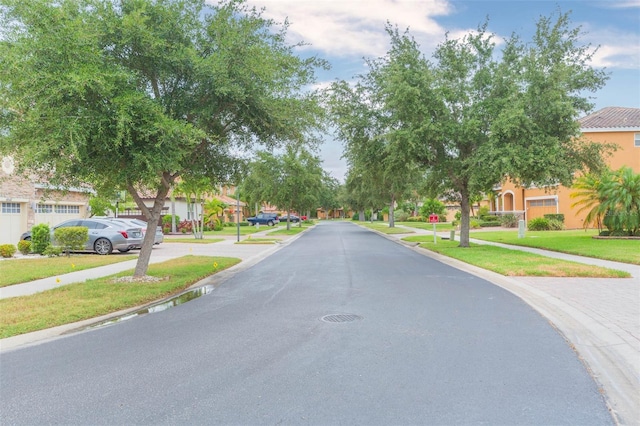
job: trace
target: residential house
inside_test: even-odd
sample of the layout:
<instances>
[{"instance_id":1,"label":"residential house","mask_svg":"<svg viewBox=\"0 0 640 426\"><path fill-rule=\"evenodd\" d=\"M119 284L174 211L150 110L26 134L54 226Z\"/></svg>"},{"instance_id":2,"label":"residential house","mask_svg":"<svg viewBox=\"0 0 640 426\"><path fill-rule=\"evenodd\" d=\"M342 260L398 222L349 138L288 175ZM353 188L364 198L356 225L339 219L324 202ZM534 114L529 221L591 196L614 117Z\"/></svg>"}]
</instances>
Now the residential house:
<instances>
[{"instance_id":1,"label":"residential house","mask_svg":"<svg viewBox=\"0 0 640 426\"><path fill-rule=\"evenodd\" d=\"M34 225L44 223L52 226L69 219L88 217L88 201L91 193L90 189L70 188L63 190L53 187L34 178L27 178L19 176L14 173L14 163L12 157L3 157L2 162L2 167L0 171L0 244L17 244L21 235Z\"/></svg>"},{"instance_id":2,"label":"residential house","mask_svg":"<svg viewBox=\"0 0 640 426\"><path fill-rule=\"evenodd\" d=\"M590 141L601 143L613 143L618 145L618 150L607 159L607 163L613 171L625 166L632 168L635 173L640 173L640 108L608 107L597 111L579 120L583 136ZM495 214L503 214L512 213L527 221L535 218L542 217L546 214L564 214L566 229L583 228L586 212L578 212L579 208L570 206L577 201L569 196L573 190L563 186L559 186L551 188L528 188L518 187L509 181L495 188L494 199L492 203L492 209Z\"/></svg>"}]
</instances>

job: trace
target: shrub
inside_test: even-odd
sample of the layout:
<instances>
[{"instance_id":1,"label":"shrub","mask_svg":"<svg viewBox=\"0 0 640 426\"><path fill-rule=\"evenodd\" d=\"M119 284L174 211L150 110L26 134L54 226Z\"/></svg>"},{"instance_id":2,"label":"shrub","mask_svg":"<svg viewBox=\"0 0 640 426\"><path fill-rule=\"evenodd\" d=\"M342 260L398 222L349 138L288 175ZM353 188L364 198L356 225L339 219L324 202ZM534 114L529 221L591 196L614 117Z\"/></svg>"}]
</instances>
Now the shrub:
<instances>
[{"instance_id":1,"label":"shrub","mask_svg":"<svg viewBox=\"0 0 640 426\"><path fill-rule=\"evenodd\" d=\"M162 218L162 225L169 225L169 227L171 226L172 222L172 215L164 215ZM175 220L176 226L179 222L180 224L180 219L178 215L174 215L175 216Z\"/></svg>"},{"instance_id":2,"label":"shrub","mask_svg":"<svg viewBox=\"0 0 640 426\"><path fill-rule=\"evenodd\" d=\"M54 230L54 235L55 241L62 250L69 256L71 251L80 251L84 248L89 239L88 228L81 226L75 226L73 227L62 227Z\"/></svg>"},{"instance_id":3,"label":"shrub","mask_svg":"<svg viewBox=\"0 0 640 426\"><path fill-rule=\"evenodd\" d=\"M219 231L223 230L223 226L224 227L222 223L219 219L216 218L213 227L213 231Z\"/></svg>"},{"instance_id":4,"label":"shrub","mask_svg":"<svg viewBox=\"0 0 640 426\"><path fill-rule=\"evenodd\" d=\"M527 229L530 231L542 231L551 230L550 226L549 221L548 219L541 217L543 218L535 218L528 221L527 225Z\"/></svg>"},{"instance_id":5,"label":"shrub","mask_svg":"<svg viewBox=\"0 0 640 426\"><path fill-rule=\"evenodd\" d=\"M489 215L490 210L488 206L483 206L478 209L478 217L482 220L486 220L491 217L493 217Z\"/></svg>"},{"instance_id":6,"label":"shrub","mask_svg":"<svg viewBox=\"0 0 640 426\"><path fill-rule=\"evenodd\" d=\"M177 228L178 232L180 232L184 234L187 233L191 233L192 231L192 222L188 220L184 220L177 224Z\"/></svg>"},{"instance_id":7,"label":"shrub","mask_svg":"<svg viewBox=\"0 0 640 426\"><path fill-rule=\"evenodd\" d=\"M446 207L443 203L436 199L428 199L424 201L423 205L420 209L420 216L427 217L431 214L436 214L440 216L446 216Z\"/></svg>"},{"instance_id":8,"label":"shrub","mask_svg":"<svg viewBox=\"0 0 640 426\"><path fill-rule=\"evenodd\" d=\"M12 258L16 251L16 246L12 244L2 244L4 245L0 245L0 256L4 258Z\"/></svg>"},{"instance_id":9,"label":"shrub","mask_svg":"<svg viewBox=\"0 0 640 426\"><path fill-rule=\"evenodd\" d=\"M62 248L51 245L48 245L42 254L48 257L56 257L61 255L62 253Z\"/></svg>"},{"instance_id":10,"label":"shrub","mask_svg":"<svg viewBox=\"0 0 640 426\"><path fill-rule=\"evenodd\" d=\"M481 220L479 224L481 228L482 227L491 227L500 226L500 222L498 221L489 221Z\"/></svg>"},{"instance_id":11,"label":"shrub","mask_svg":"<svg viewBox=\"0 0 640 426\"><path fill-rule=\"evenodd\" d=\"M610 232L610 236L615 236L619 237L624 236L631 236L630 232L626 230L618 229L617 229Z\"/></svg>"},{"instance_id":12,"label":"shrub","mask_svg":"<svg viewBox=\"0 0 640 426\"><path fill-rule=\"evenodd\" d=\"M408 217L406 221L409 222L423 222L424 220L425 219L421 216L411 216L413 217Z\"/></svg>"},{"instance_id":13,"label":"shrub","mask_svg":"<svg viewBox=\"0 0 640 426\"><path fill-rule=\"evenodd\" d=\"M563 224L564 224L565 218L564 214L544 214L543 217L549 220L553 220L561 222Z\"/></svg>"},{"instance_id":14,"label":"shrub","mask_svg":"<svg viewBox=\"0 0 640 426\"><path fill-rule=\"evenodd\" d=\"M481 227L480 222L479 220L475 219L470 219L470 226L469 224L470 229L478 229Z\"/></svg>"},{"instance_id":15,"label":"shrub","mask_svg":"<svg viewBox=\"0 0 640 426\"><path fill-rule=\"evenodd\" d=\"M564 223L562 221L555 219L548 219L549 225L549 229L552 230L556 231L558 230L562 230L566 227L564 227Z\"/></svg>"},{"instance_id":16,"label":"shrub","mask_svg":"<svg viewBox=\"0 0 640 426\"><path fill-rule=\"evenodd\" d=\"M513 214L507 214L500 217L500 224L504 227L510 228L514 228L518 226L518 221L517 217Z\"/></svg>"},{"instance_id":17,"label":"shrub","mask_svg":"<svg viewBox=\"0 0 640 426\"><path fill-rule=\"evenodd\" d=\"M461 219L461 211L457 211L454 216L454 219L459 222Z\"/></svg>"},{"instance_id":18,"label":"shrub","mask_svg":"<svg viewBox=\"0 0 640 426\"><path fill-rule=\"evenodd\" d=\"M50 230L49 225L45 224L40 224L35 226L31 229L32 235L31 237L32 241L32 251L39 254L43 254L44 250L50 245Z\"/></svg>"},{"instance_id":19,"label":"shrub","mask_svg":"<svg viewBox=\"0 0 640 426\"><path fill-rule=\"evenodd\" d=\"M409 214L406 212L402 210L398 210L394 211L394 220L397 221L402 222L406 221L409 217Z\"/></svg>"},{"instance_id":20,"label":"shrub","mask_svg":"<svg viewBox=\"0 0 640 426\"><path fill-rule=\"evenodd\" d=\"M30 254L31 250L31 241L24 240L20 240L22 241L19 241L17 246L19 251L24 255Z\"/></svg>"},{"instance_id":21,"label":"shrub","mask_svg":"<svg viewBox=\"0 0 640 426\"><path fill-rule=\"evenodd\" d=\"M178 215L164 215L162 218L162 229L164 234L167 234L171 232L172 228L172 217L176 216L175 217L176 228L178 228L180 221L180 219Z\"/></svg>"}]
</instances>

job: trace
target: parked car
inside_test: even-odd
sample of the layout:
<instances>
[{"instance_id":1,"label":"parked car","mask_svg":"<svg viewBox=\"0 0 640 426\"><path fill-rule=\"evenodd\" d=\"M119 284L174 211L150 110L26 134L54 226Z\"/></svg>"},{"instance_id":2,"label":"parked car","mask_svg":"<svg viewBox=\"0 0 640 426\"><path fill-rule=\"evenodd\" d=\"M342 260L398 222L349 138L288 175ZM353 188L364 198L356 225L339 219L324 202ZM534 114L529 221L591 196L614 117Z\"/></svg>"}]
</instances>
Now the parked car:
<instances>
[{"instance_id":1,"label":"parked car","mask_svg":"<svg viewBox=\"0 0 640 426\"><path fill-rule=\"evenodd\" d=\"M140 219L132 218L109 217L105 219L112 221L127 224L133 227L140 227L142 230L143 240L148 227L148 223ZM164 234L161 226L156 226L156 230L155 234L154 245L157 245L163 242L164 238Z\"/></svg>"},{"instance_id":2,"label":"parked car","mask_svg":"<svg viewBox=\"0 0 640 426\"><path fill-rule=\"evenodd\" d=\"M289 218L289 220L291 223L295 223L300 222L301 218L299 216L291 214L290 216L284 215L281 217L280 218L280 222L287 222L287 218Z\"/></svg>"},{"instance_id":3,"label":"parked car","mask_svg":"<svg viewBox=\"0 0 640 426\"><path fill-rule=\"evenodd\" d=\"M134 248L139 247L142 243L142 228L133 226L122 223L109 221L105 219L74 219L63 222L51 228L51 242L55 246L54 233L55 230L62 227L82 226L88 228L89 239L84 250L103 255L111 254L114 249L124 253ZM31 240L31 231L22 234L21 240Z\"/></svg>"},{"instance_id":4,"label":"parked car","mask_svg":"<svg viewBox=\"0 0 640 426\"><path fill-rule=\"evenodd\" d=\"M270 226L273 226L279 223L280 221L277 213L260 213L255 216L247 218L247 220L251 225L262 224Z\"/></svg>"}]
</instances>

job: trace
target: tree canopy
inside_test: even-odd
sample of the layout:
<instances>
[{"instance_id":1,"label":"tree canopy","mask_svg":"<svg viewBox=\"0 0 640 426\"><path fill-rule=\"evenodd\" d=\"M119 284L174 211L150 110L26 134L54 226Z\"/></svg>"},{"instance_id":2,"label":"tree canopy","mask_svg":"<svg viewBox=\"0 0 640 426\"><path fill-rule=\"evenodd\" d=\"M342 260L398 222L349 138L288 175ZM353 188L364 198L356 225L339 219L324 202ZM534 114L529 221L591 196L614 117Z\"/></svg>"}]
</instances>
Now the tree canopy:
<instances>
[{"instance_id":1,"label":"tree canopy","mask_svg":"<svg viewBox=\"0 0 640 426\"><path fill-rule=\"evenodd\" d=\"M321 160L303 147L289 147L284 154L277 155L267 152L260 152L255 160L249 165L249 173L243 183L243 192L247 194L249 198L258 202L266 202L290 213L294 210L301 212L311 209L317 205L322 187L322 181L324 172L321 166ZM287 221L287 228L290 228L290 221Z\"/></svg>"},{"instance_id":2,"label":"tree canopy","mask_svg":"<svg viewBox=\"0 0 640 426\"><path fill-rule=\"evenodd\" d=\"M316 58L301 59L285 41L286 26L279 27L239 0L231 0L208 6L204 0L3 0L0 18L0 154L15 156L19 168L57 185L91 184L100 192L127 189L150 222L157 221L170 188L177 179L205 178L213 183L224 181L235 165L234 150L248 149L258 143L268 147L306 142L319 122L320 108L314 94L307 89L314 80L314 69L326 63ZM145 242L134 274L145 275L153 241L151 232ZM152 199L153 205L147 206L144 199Z\"/></svg>"},{"instance_id":3,"label":"tree canopy","mask_svg":"<svg viewBox=\"0 0 640 426\"><path fill-rule=\"evenodd\" d=\"M387 29L392 43L386 56L374 62L368 74L358 81L378 96L367 105L376 110L376 120L388 145L397 151L394 156L405 160L407 165L416 164L423 168L430 187L440 194L454 195L460 203L462 213L460 246L469 247L469 210L472 197L491 191L493 187L508 178L521 185L570 185L575 171L597 169L604 164L602 156L609 146L581 140L577 118L593 108L584 94L601 88L606 80L605 73L588 65L594 50L580 43L580 29L571 27L568 14L558 13L556 17L539 19L533 41L525 44L516 34L507 39L499 52L486 24L460 39L448 38L438 46L431 62L423 56L418 45L408 32L401 33L390 25ZM340 133L350 144L363 138L362 132Z\"/></svg>"}]
</instances>

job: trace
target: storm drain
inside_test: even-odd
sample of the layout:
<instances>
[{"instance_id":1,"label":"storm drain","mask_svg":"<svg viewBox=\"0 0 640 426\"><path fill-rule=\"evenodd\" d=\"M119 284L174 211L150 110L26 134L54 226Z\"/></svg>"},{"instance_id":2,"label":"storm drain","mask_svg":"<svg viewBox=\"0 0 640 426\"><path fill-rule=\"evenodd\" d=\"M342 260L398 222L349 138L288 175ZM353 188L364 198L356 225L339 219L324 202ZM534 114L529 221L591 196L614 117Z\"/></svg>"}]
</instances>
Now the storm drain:
<instances>
[{"instance_id":1,"label":"storm drain","mask_svg":"<svg viewBox=\"0 0 640 426\"><path fill-rule=\"evenodd\" d=\"M354 314L332 314L330 315L322 316L321 320L325 322L334 323L350 322L363 319L362 317Z\"/></svg>"}]
</instances>

